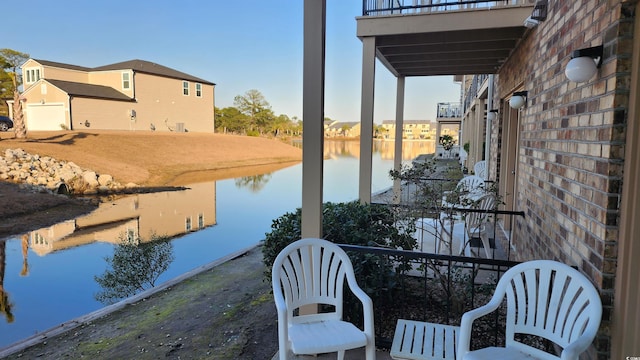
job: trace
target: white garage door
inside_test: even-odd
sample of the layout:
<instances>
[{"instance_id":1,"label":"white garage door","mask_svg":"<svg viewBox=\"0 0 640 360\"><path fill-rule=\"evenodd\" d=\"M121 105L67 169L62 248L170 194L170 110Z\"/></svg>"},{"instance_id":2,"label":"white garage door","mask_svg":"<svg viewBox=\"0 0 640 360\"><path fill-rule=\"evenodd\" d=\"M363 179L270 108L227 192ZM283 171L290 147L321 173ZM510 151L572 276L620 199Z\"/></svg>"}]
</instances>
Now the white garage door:
<instances>
[{"instance_id":1,"label":"white garage door","mask_svg":"<svg viewBox=\"0 0 640 360\"><path fill-rule=\"evenodd\" d=\"M37 131L62 130L61 125L66 124L65 117L64 104L32 104L27 105L26 118L26 126L28 131Z\"/></svg>"}]
</instances>

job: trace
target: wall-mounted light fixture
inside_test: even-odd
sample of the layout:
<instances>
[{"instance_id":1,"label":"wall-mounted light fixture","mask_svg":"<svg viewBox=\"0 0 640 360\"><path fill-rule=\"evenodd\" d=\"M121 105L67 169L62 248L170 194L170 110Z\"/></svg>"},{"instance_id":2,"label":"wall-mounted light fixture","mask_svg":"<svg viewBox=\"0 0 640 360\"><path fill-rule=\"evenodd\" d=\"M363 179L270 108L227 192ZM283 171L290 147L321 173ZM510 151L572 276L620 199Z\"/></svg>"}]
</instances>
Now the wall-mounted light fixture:
<instances>
[{"instance_id":1,"label":"wall-mounted light fixture","mask_svg":"<svg viewBox=\"0 0 640 360\"><path fill-rule=\"evenodd\" d=\"M545 21L547 17L548 4L548 0L537 0L534 6L534 8L531 16L530 17L531 19L539 21Z\"/></svg>"},{"instance_id":2,"label":"wall-mounted light fixture","mask_svg":"<svg viewBox=\"0 0 640 360\"><path fill-rule=\"evenodd\" d=\"M496 109L492 109L487 112L487 120L492 121L494 121L497 117L498 110Z\"/></svg>"},{"instance_id":3,"label":"wall-mounted light fixture","mask_svg":"<svg viewBox=\"0 0 640 360\"><path fill-rule=\"evenodd\" d=\"M519 109L523 107L526 103L528 94L528 91L517 91L519 92L514 92L512 96L509 101L509 104L511 108L515 109Z\"/></svg>"},{"instance_id":4,"label":"wall-mounted light fixture","mask_svg":"<svg viewBox=\"0 0 640 360\"><path fill-rule=\"evenodd\" d=\"M85 120L84 125L86 127L90 127L90 122L87 120Z\"/></svg>"},{"instance_id":5,"label":"wall-mounted light fixture","mask_svg":"<svg viewBox=\"0 0 640 360\"><path fill-rule=\"evenodd\" d=\"M587 48L573 51L571 58L565 69L565 74L570 81L577 82L585 82L592 78L596 74L602 63L603 51L603 45Z\"/></svg>"}]
</instances>

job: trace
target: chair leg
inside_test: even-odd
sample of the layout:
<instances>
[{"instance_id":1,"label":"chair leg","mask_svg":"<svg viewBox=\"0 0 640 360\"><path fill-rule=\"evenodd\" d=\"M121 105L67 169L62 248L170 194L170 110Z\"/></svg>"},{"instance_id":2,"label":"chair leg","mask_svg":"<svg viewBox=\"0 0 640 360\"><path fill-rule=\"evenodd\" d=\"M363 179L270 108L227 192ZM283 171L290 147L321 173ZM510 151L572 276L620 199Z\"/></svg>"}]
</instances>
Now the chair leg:
<instances>
[{"instance_id":1,"label":"chair leg","mask_svg":"<svg viewBox=\"0 0 640 360\"><path fill-rule=\"evenodd\" d=\"M487 234L483 233L482 232L480 236L483 244L483 246L486 256L487 260L488 259L492 258L491 253L491 248L489 239Z\"/></svg>"},{"instance_id":2,"label":"chair leg","mask_svg":"<svg viewBox=\"0 0 640 360\"><path fill-rule=\"evenodd\" d=\"M375 346L372 344L370 344L366 346L366 352L365 359L368 360L374 360L376 359L376 355Z\"/></svg>"},{"instance_id":3,"label":"chair leg","mask_svg":"<svg viewBox=\"0 0 640 360\"><path fill-rule=\"evenodd\" d=\"M451 255L450 247L452 246L453 237L450 230L452 229L447 229L448 223L441 224L441 230L440 234L436 234L436 249L435 253L440 254L441 249L444 244L445 247L448 254Z\"/></svg>"}]
</instances>

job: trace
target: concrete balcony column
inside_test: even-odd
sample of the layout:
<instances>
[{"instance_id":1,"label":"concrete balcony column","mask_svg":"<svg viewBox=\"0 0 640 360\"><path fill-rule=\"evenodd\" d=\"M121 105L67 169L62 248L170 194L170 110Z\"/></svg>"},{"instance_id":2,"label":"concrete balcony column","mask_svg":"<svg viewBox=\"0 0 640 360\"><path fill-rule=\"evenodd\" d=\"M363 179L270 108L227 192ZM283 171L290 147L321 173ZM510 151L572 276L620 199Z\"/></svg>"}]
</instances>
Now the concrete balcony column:
<instances>
[{"instance_id":1,"label":"concrete balcony column","mask_svg":"<svg viewBox=\"0 0 640 360\"><path fill-rule=\"evenodd\" d=\"M326 0L304 0L304 7L303 94L303 151L302 174L302 237L311 237L320 238L322 234L323 175L324 121L325 54L326 20Z\"/></svg>"},{"instance_id":2,"label":"concrete balcony column","mask_svg":"<svg viewBox=\"0 0 640 360\"><path fill-rule=\"evenodd\" d=\"M402 160L402 145L403 139L402 135L403 131L404 113L405 87L405 76L398 76L397 79L396 112L395 127L394 154L394 170L399 171L401 170ZM401 179L395 179L393 184L394 202L399 203L401 198Z\"/></svg>"},{"instance_id":3,"label":"concrete balcony column","mask_svg":"<svg viewBox=\"0 0 640 360\"><path fill-rule=\"evenodd\" d=\"M372 181L372 166L374 103L375 73L376 49L375 45L376 41L375 37L362 37L363 49L362 84L361 109L361 125L360 148L359 187L359 198L362 203L371 203Z\"/></svg>"}]
</instances>

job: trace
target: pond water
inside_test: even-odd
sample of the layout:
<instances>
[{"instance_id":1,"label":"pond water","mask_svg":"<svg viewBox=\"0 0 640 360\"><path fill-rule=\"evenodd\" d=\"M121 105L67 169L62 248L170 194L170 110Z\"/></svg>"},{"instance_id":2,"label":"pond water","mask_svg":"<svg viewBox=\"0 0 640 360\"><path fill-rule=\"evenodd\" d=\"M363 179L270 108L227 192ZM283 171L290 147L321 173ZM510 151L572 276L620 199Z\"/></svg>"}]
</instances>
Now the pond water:
<instances>
[{"instance_id":1,"label":"pond water","mask_svg":"<svg viewBox=\"0 0 640 360\"><path fill-rule=\"evenodd\" d=\"M127 237L147 239L154 233L171 237L174 259L154 283L159 284L231 253L254 245L264 238L274 219L301 206L302 179L302 165L298 164L274 172L239 178L189 184L189 190L183 191L133 195L103 203L96 211L75 219L0 241L0 320L0 348L106 306L94 297L103 290L94 279L110 268L104 258L114 255L115 244ZM354 200L358 195L359 142L325 141L324 186L324 201L339 202ZM393 185L388 173L393 166L393 142L376 142L374 146L372 190L376 193ZM405 142L403 149L403 161L409 161L421 154L434 152L434 142Z\"/></svg>"}]
</instances>

